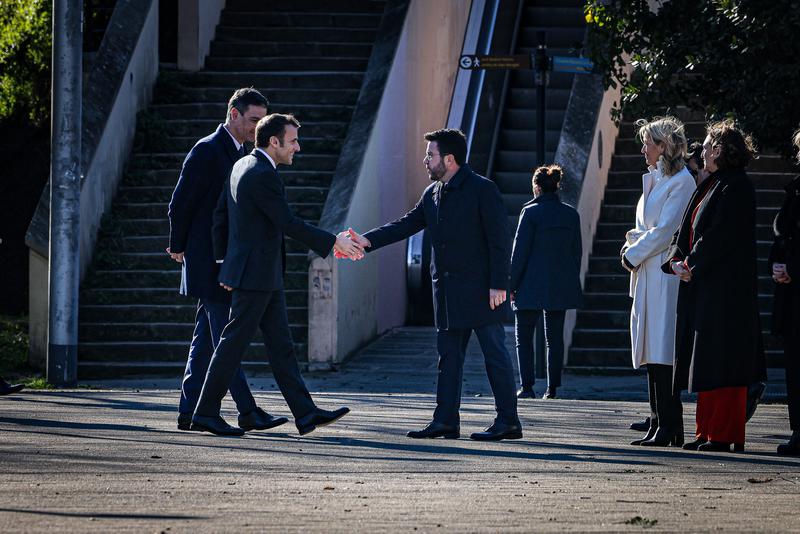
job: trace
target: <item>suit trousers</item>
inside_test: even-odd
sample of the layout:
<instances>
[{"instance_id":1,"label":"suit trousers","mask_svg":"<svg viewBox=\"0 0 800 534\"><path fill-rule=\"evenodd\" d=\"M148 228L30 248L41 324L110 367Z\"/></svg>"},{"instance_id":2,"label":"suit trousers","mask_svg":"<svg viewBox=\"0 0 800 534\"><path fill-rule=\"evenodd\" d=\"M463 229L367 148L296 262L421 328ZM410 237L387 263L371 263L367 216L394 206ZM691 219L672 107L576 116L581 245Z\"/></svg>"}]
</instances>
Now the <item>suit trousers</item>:
<instances>
[{"instance_id":1,"label":"suit trousers","mask_svg":"<svg viewBox=\"0 0 800 534\"><path fill-rule=\"evenodd\" d=\"M560 387L564 356L564 337L563 333L566 310L516 310L515 315L515 325L516 347L520 373L521 385L524 389L532 389L535 382L534 357L534 347L533 343L535 330L540 317L544 312L544 333L547 350L547 374L548 386Z\"/></svg>"},{"instance_id":2,"label":"suit trousers","mask_svg":"<svg viewBox=\"0 0 800 534\"><path fill-rule=\"evenodd\" d=\"M513 365L509 354L505 347L505 331L501 322L475 328L439 330L437 334L437 348L439 355L437 387L437 405L433 417L434 421L453 426L460 426L459 410L462 390L463 369L467 345L472 332L476 334L483 353L489 382L493 393L497 415L497 421L509 424L519 424Z\"/></svg>"},{"instance_id":3,"label":"suit trousers","mask_svg":"<svg viewBox=\"0 0 800 534\"><path fill-rule=\"evenodd\" d=\"M193 337L190 346L188 359L181 387L181 397L179 405L179 413L194 413L214 350L218 343L223 330L228 321L230 308L229 303L206 299L198 299ZM240 366L234 374L228 388L240 414L248 413L256 408L256 403L249 388L246 377Z\"/></svg>"},{"instance_id":4,"label":"suit trousers","mask_svg":"<svg viewBox=\"0 0 800 534\"><path fill-rule=\"evenodd\" d=\"M221 402L228 385L240 366L242 358L258 329L262 331L268 359L276 382L295 419L311 413L315 406L302 377L295 355L288 319L283 289L274 291L253 291L233 289L230 320L223 330L221 338L212 358L195 414L203 416L219 416Z\"/></svg>"}]
</instances>

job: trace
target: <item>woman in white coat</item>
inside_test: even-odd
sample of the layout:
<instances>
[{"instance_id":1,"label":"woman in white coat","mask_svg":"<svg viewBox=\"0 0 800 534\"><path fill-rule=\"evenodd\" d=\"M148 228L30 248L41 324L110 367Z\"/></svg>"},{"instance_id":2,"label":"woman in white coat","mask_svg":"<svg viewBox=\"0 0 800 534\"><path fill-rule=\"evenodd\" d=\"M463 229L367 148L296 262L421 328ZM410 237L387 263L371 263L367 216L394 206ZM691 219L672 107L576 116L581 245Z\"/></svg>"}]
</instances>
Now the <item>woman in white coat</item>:
<instances>
[{"instance_id":1,"label":"woman in white coat","mask_svg":"<svg viewBox=\"0 0 800 534\"><path fill-rule=\"evenodd\" d=\"M676 309L679 283L674 276L667 275L661 270L673 235L677 231L688 203L696 187L694 179L685 165L687 145L683 124L673 117L637 121L638 133L649 172L643 175L643 193L637 204L635 227L626 233L626 240L621 251L622 265L631 273L630 295L633 299L630 321L633 367L647 366L648 390L651 409L650 426L645 436L631 444L649 446L683 445L682 408L679 391L673 394L672 381L675 343Z\"/></svg>"}]
</instances>

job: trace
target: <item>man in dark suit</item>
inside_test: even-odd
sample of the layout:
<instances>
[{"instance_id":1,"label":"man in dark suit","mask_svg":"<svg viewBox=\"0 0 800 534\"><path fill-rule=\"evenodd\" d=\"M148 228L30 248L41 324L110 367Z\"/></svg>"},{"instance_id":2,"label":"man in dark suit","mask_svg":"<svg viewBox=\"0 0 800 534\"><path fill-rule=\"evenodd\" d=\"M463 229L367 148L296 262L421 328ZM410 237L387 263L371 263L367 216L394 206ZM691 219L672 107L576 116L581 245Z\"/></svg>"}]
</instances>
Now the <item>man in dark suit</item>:
<instances>
[{"instance_id":1,"label":"man in dark suit","mask_svg":"<svg viewBox=\"0 0 800 534\"><path fill-rule=\"evenodd\" d=\"M424 163L433 183L425 190L416 206L401 218L360 236L350 229L350 236L368 252L407 238L427 227L432 244L431 269L439 362L437 389L437 406L431 423L424 429L407 433L412 438L458 438L460 434L459 408L466 347L472 332L476 333L483 352L497 412L495 422L484 432L472 433L471 438L477 440L519 439L523 435L518 417L513 364L504 343L505 335L503 320L507 312L506 295L509 273L507 215L497 186L491 181L474 173L465 162L467 149L464 134L458 130L445 129L425 134L427 153Z\"/></svg>"},{"instance_id":2,"label":"man in dark suit","mask_svg":"<svg viewBox=\"0 0 800 534\"><path fill-rule=\"evenodd\" d=\"M256 150L234 164L228 186L224 190L215 212L213 229L215 256L219 259L224 258L219 278L220 284L232 293L231 314L212 359L192 421L192 428L220 435L242 435L242 431L227 424L219 414L221 401L230 382L240 365L242 356L258 328L263 333L269 361L276 381L294 417L300 435L335 421L350 411L345 407L330 412L316 407L299 371L287 316L283 283L285 256L283 244L284 234L304 243L323 258L333 250L354 259L363 255L359 247L346 237L339 237L308 224L294 216L287 202L283 183L277 172L277 164L291 165L294 153L299 151L298 132L300 125L291 115L272 114L260 120L255 131Z\"/></svg>"},{"instance_id":3,"label":"man in dark suit","mask_svg":"<svg viewBox=\"0 0 800 534\"><path fill-rule=\"evenodd\" d=\"M253 142L256 123L267 114L267 99L253 87L236 90L229 101L226 120L213 134L199 140L185 158L180 176L169 204L170 233L168 253L183 266L180 293L198 298L195 326L182 385L177 428L190 431L191 420L214 349L227 322L230 308L230 294L218 285L219 266L214 260L211 232L213 211L233 165L244 153L244 142ZM238 367L228 386L239 413L239 426L246 430L270 428L286 422L287 418L275 418L257 407L242 370Z\"/></svg>"}]
</instances>

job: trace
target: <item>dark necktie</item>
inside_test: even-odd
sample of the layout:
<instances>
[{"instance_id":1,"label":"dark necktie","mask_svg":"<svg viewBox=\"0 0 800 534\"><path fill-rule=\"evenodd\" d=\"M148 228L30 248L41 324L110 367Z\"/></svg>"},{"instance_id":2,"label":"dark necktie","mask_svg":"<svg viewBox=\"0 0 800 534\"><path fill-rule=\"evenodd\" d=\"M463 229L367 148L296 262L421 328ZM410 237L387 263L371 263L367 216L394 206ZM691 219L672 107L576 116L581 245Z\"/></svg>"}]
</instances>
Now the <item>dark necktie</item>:
<instances>
[{"instance_id":1,"label":"dark necktie","mask_svg":"<svg viewBox=\"0 0 800 534\"><path fill-rule=\"evenodd\" d=\"M238 158L240 159L246 155L245 145L241 145L238 152Z\"/></svg>"}]
</instances>

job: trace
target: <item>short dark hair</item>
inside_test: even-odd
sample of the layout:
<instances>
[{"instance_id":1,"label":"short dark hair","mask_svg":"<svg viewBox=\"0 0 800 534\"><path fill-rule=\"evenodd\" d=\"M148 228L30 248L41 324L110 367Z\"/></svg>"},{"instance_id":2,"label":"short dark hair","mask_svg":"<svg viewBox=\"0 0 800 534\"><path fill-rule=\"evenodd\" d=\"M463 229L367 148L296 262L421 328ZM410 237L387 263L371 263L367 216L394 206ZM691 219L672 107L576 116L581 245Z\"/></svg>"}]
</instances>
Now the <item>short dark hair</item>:
<instances>
[{"instance_id":1,"label":"short dark hair","mask_svg":"<svg viewBox=\"0 0 800 534\"><path fill-rule=\"evenodd\" d=\"M687 165L691 162L694 161L698 169L702 169L704 164L701 156L703 148L702 143L697 141L694 141L689 145L687 153L686 163Z\"/></svg>"},{"instance_id":2,"label":"short dark hair","mask_svg":"<svg viewBox=\"0 0 800 534\"><path fill-rule=\"evenodd\" d=\"M532 179L532 186L539 186L539 187L543 193L549 193L556 192L559 188L563 175L563 170L558 164L552 164L551 165L541 166L535 169Z\"/></svg>"},{"instance_id":3,"label":"short dark hair","mask_svg":"<svg viewBox=\"0 0 800 534\"><path fill-rule=\"evenodd\" d=\"M752 137L741 130L733 120L728 119L708 124L707 134L710 138L712 147L720 147L720 152L715 162L716 166L721 170L734 169L744 169L756 155L756 150Z\"/></svg>"},{"instance_id":4,"label":"short dark hair","mask_svg":"<svg viewBox=\"0 0 800 534\"><path fill-rule=\"evenodd\" d=\"M241 88L235 91L231 97L228 103L226 118L230 118L232 109L236 109L242 116L246 112L249 106L268 107L268 99L261 93L252 87L247 88Z\"/></svg>"},{"instance_id":5,"label":"short dark hair","mask_svg":"<svg viewBox=\"0 0 800 534\"><path fill-rule=\"evenodd\" d=\"M467 150L466 143L466 138L463 132L457 129L442 129L430 132L424 135L425 140L431 142L436 142L438 147L439 152L442 158L447 154L451 154L454 158L457 165L463 165L466 159Z\"/></svg>"},{"instance_id":6,"label":"short dark hair","mask_svg":"<svg viewBox=\"0 0 800 534\"><path fill-rule=\"evenodd\" d=\"M267 146L271 137L273 136L277 137L282 147L286 125L290 125L300 129L301 124L292 114L281 114L275 113L266 116L259 120L256 126L255 133L255 146L262 148Z\"/></svg>"}]
</instances>

